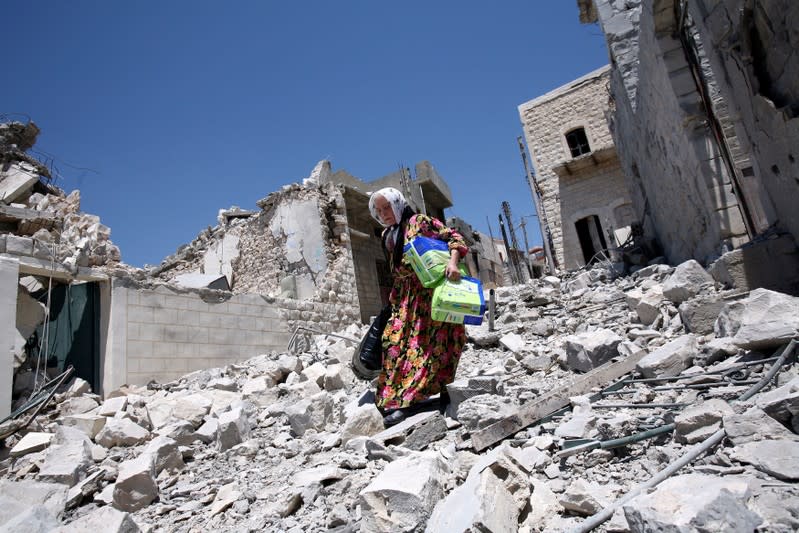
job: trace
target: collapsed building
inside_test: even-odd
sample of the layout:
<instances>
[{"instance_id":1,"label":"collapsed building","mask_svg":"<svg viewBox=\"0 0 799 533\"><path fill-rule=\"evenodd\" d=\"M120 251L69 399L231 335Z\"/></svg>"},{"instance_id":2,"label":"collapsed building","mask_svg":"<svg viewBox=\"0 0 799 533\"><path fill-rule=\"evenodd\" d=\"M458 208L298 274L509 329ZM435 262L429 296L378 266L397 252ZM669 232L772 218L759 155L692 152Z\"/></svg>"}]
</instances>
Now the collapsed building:
<instances>
[{"instance_id":1,"label":"collapsed building","mask_svg":"<svg viewBox=\"0 0 799 533\"><path fill-rule=\"evenodd\" d=\"M798 43L794 29L799 10L795 2L784 0L774 2L643 0L616 2L605 0L578 0L581 22L599 24L607 40L611 64L608 118L619 159L627 180L635 217L645 240L655 245L672 265L693 258L725 274L728 284L744 288L767 287L796 293L799 289L796 241L799 231L799 186L796 153L799 137L799 59L794 52Z\"/></svg>"},{"instance_id":2,"label":"collapsed building","mask_svg":"<svg viewBox=\"0 0 799 533\"><path fill-rule=\"evenodd\" d=\"M79 191L67 195L48 181L49 170L26 154L39 131L34 124L13 123L3 126L3 171L0 181L2 232L0 236L0 325L9 358L0 361L0 381L4 396L0 401L0 416L9 415L13 397L26 398L24 392L42 383L45 367L52 374L70 367L100 395L125 385L170 380L195 370L217 367L308 341L310 335L338 330L353 323L365 323L385 305L390 287L390 273L380 242L381 227L368 215L369 192L391 185L403 191L414 209L444 219L444 210L453 204L449 187L428 161L415 165L415 177L408 168L367 183L342 170L333 172L329 161L321 161L303 182L290 184L258 201L258 212L236 207L220 210L215 227L209 227L158 265L140 270L120 262L120 251L110 240L110 229L95 216L81 213ZM474 247L466 262L472 274L494 285L501 281L502 264L493 255L483 256L480 234L467 225L466 237Z\"/></svg>"}]
</instances>

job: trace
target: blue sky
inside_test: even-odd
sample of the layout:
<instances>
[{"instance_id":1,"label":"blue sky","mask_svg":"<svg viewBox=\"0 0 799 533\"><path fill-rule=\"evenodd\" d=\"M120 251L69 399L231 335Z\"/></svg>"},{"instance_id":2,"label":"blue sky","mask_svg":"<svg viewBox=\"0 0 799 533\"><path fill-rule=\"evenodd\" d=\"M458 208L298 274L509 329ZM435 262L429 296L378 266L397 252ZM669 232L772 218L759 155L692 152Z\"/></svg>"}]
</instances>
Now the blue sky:
<instances>
[{"instance_id":1,"label":"blue sky","mask_svg":"<svg viewBox=\"0 0 799 533\"><path fill-rule=\"evenodd\" d=\"M112 229L111 240L121 248L123 261L132 265L156 264L215 222L218 210L234 205L256 210L255 202L288 183L302 181L321 158L367 181L427 159L450 184L455 204L446 215L457 215L487 234L487 217L497 237L501 201L509 201L515 218L535 213L515 139L522 134L517 106L608 63L607 49L597 25L580 25L576 0L430 1L230 1L64 1L6 0L2 11L6 56L0 100L0 118L35 121L42 131L34 151L52 159L60 175L55 183L67 192L80 188L83 212L95 214ZM535 218L528 218L530 246L541 242Z\"/></svg>"}]
</instances>

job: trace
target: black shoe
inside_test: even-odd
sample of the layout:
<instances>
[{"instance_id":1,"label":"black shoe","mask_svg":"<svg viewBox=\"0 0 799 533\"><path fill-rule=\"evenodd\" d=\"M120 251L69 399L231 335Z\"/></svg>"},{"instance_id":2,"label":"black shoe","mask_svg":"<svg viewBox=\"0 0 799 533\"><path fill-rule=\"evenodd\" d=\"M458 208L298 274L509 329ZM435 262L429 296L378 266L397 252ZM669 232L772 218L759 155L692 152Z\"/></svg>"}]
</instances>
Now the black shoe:
<instances>
[{"instance_id":1,"label":"black shoe","mask_svg":"<svg viewBox=\"0 0 799 533\"><path fill-rule=\"evenodd\" d=\"M401 409L395 409L387 414L383 419L384 427L388 428L397 424L403 421L406 417L406 413Z\"/></svg>"},{"instance_id":2,"label":"black shoe","mask_svg":"<svg viewBox=\"0 0 799 533\"><path fill-rule=\"evenodd\" d=\"M439 397L439 413L444 414L447 408L450 403L450 397L446 388L442 388Z\"/></svg>"}]
</instances>

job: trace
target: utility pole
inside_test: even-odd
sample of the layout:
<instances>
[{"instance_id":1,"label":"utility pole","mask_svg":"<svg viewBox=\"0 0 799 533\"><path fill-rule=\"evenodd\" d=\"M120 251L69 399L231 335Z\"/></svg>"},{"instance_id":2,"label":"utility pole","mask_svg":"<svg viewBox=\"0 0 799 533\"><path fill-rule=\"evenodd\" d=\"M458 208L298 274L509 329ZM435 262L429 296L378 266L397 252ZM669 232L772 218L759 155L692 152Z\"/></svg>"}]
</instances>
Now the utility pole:
<instances>
[{"instance_id":1,"label":"utility pole","mask_svg":"<svg viewBox=\"0 0 799 533\"><path fill-rule=\"evenodd\" d=\"M508 225L508 231L510 235L512 247L516 251L514 263L518 274L520 283L524 281L521 268L519 264L519 259L518 255L519 247L517 240L510 208L509 202L503 201L501 205Z\"/></svg>"},{"instance_id":2,"label":"utility pole","mask_svg":"<svg viewBox=\"0 0 799 533\"><path fill-rule=\"evenodd\" d=\"M526 222L524 217L522 217L520 224L523 233L525 246L525 252L524 256L526 265L531 279L534 278L532 268L530 264L529 251L530 250L528 240L526 229Z\"/></svg>"},{"instance_id":3,"label":"utility pole","mask_svg":"<svg viewBox=\"0 0 799 533\"><path fill-rule=\"evenodd\" d=\"M518 269L509 243L504 223L500 213L498 216L501 232L506 249L508 253L509 270L511 277L514 282L520 282Z\"/></svg>"},{"instance_id":4,"label":"utility pole","mask_svg":"<svg viewBox=\"0 0 799 533\"><path fill-rule=\"evenodd\" d=\"M535 208L538 215L539 224L544 248L547 260L547 274L554 274L555 265L551 248L551 236L546 219L546 215L541 205L540 200L541 193L535 178L532 174L527 161L527 156L521 135L517 139L521 156L527 177L528 185L531 189Z\"/></svg>"}]
</instances>

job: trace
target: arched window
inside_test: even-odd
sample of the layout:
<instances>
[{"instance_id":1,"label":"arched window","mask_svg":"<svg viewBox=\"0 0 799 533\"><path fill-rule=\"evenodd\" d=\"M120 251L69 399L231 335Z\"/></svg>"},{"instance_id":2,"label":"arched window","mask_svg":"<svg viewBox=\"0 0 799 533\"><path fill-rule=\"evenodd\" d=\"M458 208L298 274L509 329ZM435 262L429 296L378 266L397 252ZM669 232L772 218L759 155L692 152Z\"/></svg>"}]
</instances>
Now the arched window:
<instances>
[{"instance_id":1,"label":"arched window","mask_svg":"<svg viewBox=\"0 0 799 533\"><path fill-rule=\"evenodd\" d=\"M580 127L566 133L566 138L572 157L577 157L584 154L590 153L591 151L584 128Z\"/></svg>"}]
</instances>

